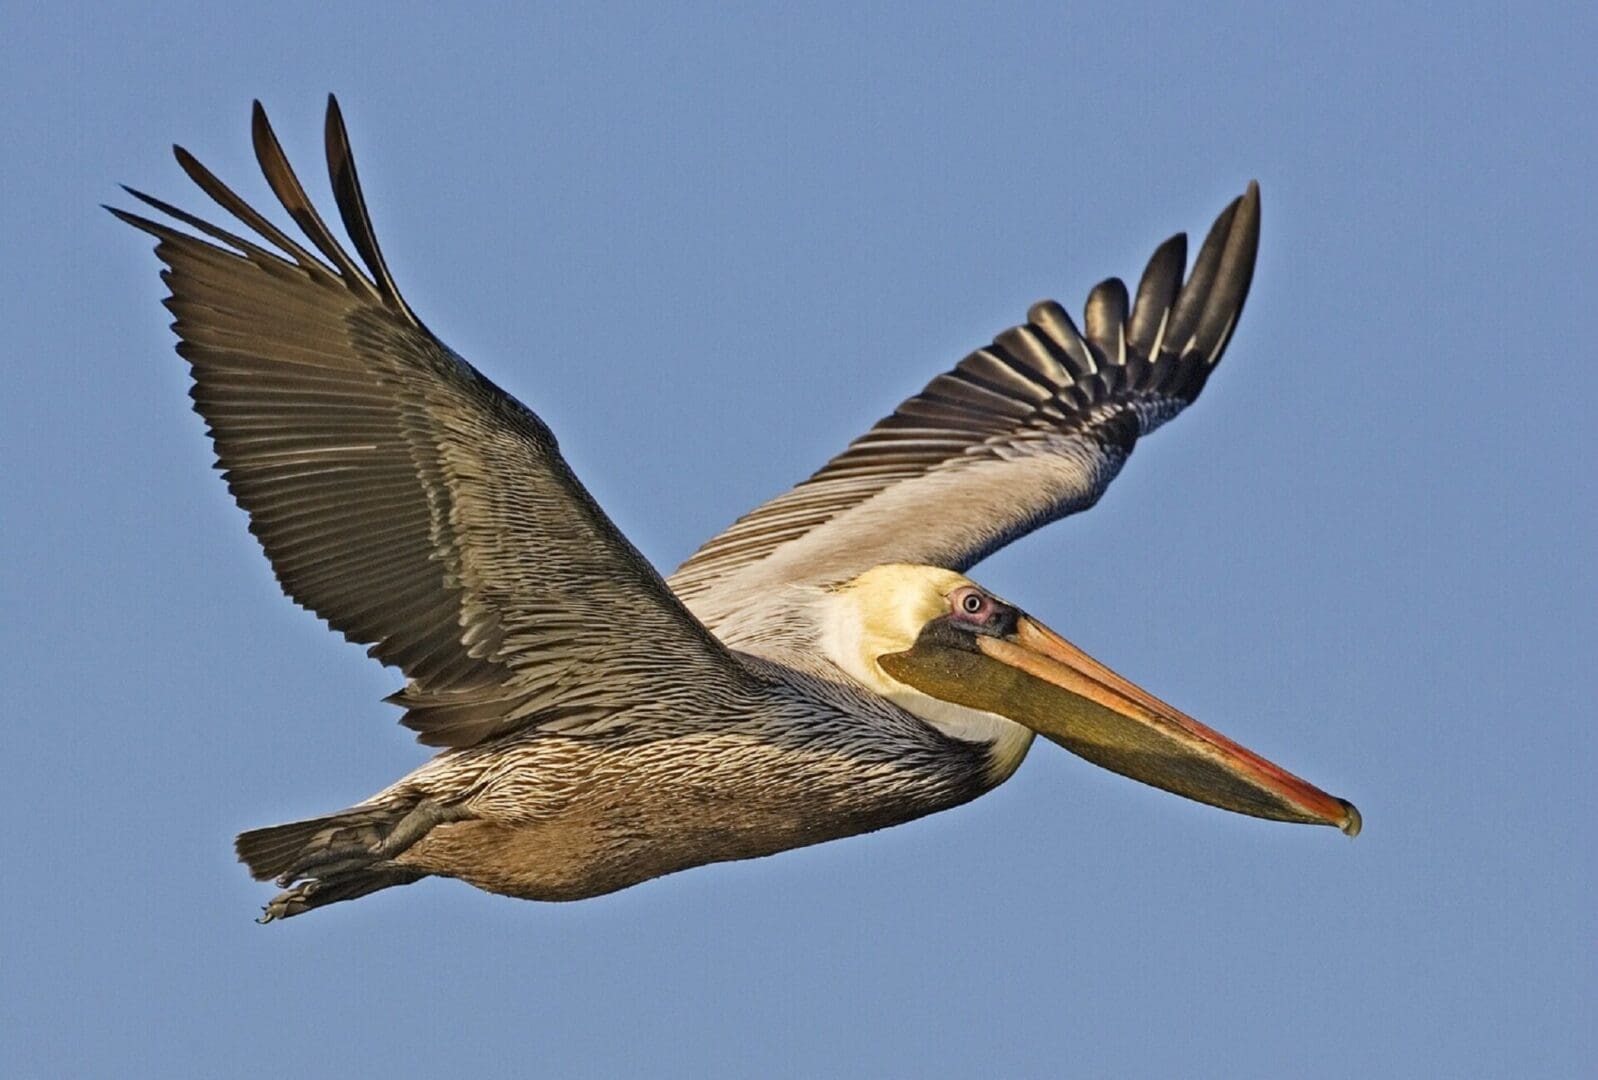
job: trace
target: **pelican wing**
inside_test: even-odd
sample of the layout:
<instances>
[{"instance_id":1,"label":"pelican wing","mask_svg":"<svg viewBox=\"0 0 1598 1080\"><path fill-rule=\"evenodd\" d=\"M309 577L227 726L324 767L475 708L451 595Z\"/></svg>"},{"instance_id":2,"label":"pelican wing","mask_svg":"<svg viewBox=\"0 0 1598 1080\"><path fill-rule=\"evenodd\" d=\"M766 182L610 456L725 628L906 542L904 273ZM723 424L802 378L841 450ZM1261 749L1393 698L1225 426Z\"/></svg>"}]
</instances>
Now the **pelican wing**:
<instances>
[{"instance_id":1,"label":"pelican wing","mask_svg":"<svg viewBox=\"0 0 1598 1080\"><path fill-rule=\"evenodd\" d=\"M123 210L113 214L156 237L181 354L192 366L194 407L206 420L226 480L288 595L409 678L393 699L409 709L403 719L427 745L468 746L531 723L570 729L601 721L633 701L670 695L672 686L733 687L751 676L683 606L572 475L546 425L435 338L412 313L395 287L373 236L337 103L330 97L326 133L329 170L341 218L365 267L358 266L318 216L286 160L258 102L252 131L258 160L275 194L321 257L311 253L244 202L179 147L178 161L199 187L270 246L248 240L130 188L132 195L216 242L211 243Z\"/></svg>"},{"instance_id":2,"label":"pelican wing","mask_svg":"<svg viewBox=\"0 0 1598 1080\"><path fill-rule=\"evenodd\" d=\"M1257 184L1252 184L1218 216L1185 280L1186 236L1174 236L1154 251L1132 301L1120 279L1104 280L1087 296L1083 330L1052 300L1033 305L1025 324L1007 330L927 385L803 483L751 512L702 546L668 582L713 627L749 597L785 583L837 583L883 562L923 563L963 571L994 551L1043 524L1095 504L1140 439L1195 400L1231 338L1250 286L1258 244L1260 214Z\"/></svg>"}]
</instances>

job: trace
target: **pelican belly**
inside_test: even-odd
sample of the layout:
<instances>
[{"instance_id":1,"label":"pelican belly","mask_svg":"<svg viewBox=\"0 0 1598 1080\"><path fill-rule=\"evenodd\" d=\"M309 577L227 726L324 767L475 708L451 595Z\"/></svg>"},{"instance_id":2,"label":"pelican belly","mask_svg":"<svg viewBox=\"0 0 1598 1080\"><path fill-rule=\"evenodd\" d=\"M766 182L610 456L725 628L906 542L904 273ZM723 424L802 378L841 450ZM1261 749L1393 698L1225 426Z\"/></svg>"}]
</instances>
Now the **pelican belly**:
<instances>
[{"instance_id":1,"label":"pelican belly","mask_svg":"<svg viewBox=\"0 0 1598 1080\"><path fill-rule=\"evenodd\" d=\"M612 892L656 877L708 863L754 858L896 825L970 800L995 785L988 748L909 732L901 745L884 742L877 727L870 741L837 738L851 729L841 721L755 731L696 733L619 745L617 741L545 736L524 741L509 752L519 759L514 769L498 764L460 805L471 817L439 825L395 861L429 874L455 877L490 892L536 900L576 900ZM471 751L443 755L412 777L418 792L470 767Z\"/></svg>"}]
</instances>

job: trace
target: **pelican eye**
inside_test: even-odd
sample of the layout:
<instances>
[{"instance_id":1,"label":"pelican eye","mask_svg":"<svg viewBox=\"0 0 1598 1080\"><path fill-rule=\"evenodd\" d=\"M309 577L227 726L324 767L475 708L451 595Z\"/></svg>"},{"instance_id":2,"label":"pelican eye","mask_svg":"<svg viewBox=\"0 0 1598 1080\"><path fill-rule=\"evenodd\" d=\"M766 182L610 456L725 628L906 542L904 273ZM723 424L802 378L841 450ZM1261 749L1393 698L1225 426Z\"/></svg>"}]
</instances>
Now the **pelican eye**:
<instances>
[{"instance_id":1,"label":"pelican eye","mask_svg":"<svg viewBox=\"0 0 1598 1080\"><path fill-rule=\"evenodd\" d=\"M1003 606L979 589L972 587L963 587L949 596L952 613L963 622L985 623L993 617Z\"/></svg>"},{"instance_id":2,"label":"pelican eye","mask_svg":"<svg viewBox=\"0 0 1598 1080\"><path fill-rule=\"evenodd\" d=\"M993 636L1002 636L1013 631L1017 615L1013 608L973 587L965 587L950 594L951 622L967 631Z\"/></svg>"}]
</instances>

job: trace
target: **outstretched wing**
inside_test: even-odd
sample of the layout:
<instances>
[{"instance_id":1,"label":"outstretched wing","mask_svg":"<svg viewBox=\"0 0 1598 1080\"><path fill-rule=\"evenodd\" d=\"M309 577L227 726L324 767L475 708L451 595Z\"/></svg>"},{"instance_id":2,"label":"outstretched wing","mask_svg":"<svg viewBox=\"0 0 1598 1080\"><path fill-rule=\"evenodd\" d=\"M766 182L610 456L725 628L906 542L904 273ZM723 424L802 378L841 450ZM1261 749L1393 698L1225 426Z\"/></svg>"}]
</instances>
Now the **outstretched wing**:
<instances>
[{"instance_id":1,"label":"outstretched wing","mask_svg":"<svg viewBox=\"0 0 1598 1080\"><path fill-rule=\"evenodd\" d=\"M342 221L365 267L358 266L320 219L285 158L258 102L253 117L254 147L267 182L320 258L254 210L179 147L177 160L201 189L269 246L262 246L131 188L130 194L212 240L214 244L119 209L112 213L157 238L180 354L192 365L194 406L207 423L224 477L288 595L410 678L393 700L409 708L403 720L429 745L468 746L530 723L570 727L597 722L638 700L747 684L750 674L689 613L573 476L546 425L435 338L412 313L393 283L371 228L339 108L330 97L325 130L329 171Z\"/></svg>"},{"instance_id":2,"label":"outstretched wing","mask_svg":"<svg viewBox=\"0 0 1598 1080\"><path fill-rule=\"evenodd\" d=\"M1260 207L1255 183L1216 219L1185 282L1186 238L1179 233L1154 251L1132 301L1120 279L1104 280L1087 297L1082 332L1056 302L1034 304L1026 324L1007 330L906 401L802 484L751 512L702 546L668 582L712 627L748 598L787 583L824 584L847 579L875 565L896 562L932 564L963 571L992 552L1046 523L1095 504L1138 441L1195 400L1231 338L1249 289L1258 248Z\"/></svg>"}]
</instances>

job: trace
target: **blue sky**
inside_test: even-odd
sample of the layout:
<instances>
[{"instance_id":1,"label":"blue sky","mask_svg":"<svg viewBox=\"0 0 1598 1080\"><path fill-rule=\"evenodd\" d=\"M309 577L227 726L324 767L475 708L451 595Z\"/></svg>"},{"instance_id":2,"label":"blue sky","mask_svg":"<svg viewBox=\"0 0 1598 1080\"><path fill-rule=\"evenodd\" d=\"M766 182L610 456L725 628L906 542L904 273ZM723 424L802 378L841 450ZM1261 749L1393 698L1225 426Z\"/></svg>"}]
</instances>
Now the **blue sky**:
<instances>
[{"instance_id":1,"label":"blue sky","mask_svg":"<svg viewBox=\"0 0 1598 1080\"><path fill-rule=\"evenodd\" d=\"M1594 9L1348 6L1331 13L1128 4L971 11L883 7L783 14L633 7L527 14L514 5L446 17L437 6L167 6L134 14L15 7L0 46L6 357L4 595L6 932L0 950L0 1071L12 1076L409 1075L1573 1075L1594 1061L1595 491L1593 334ZM206 202L169 159L177 140L251 198L267 198L249 156L248 103L262 97L307 182L320 180L320 111L329 89L343 100L380 237L406 297L436 332L549 421L577 472L647 554L667 568L743 510L799 479L927 379L1050 295L1074 308L1101 276L1132 276L1171 231L1199 231L1252 176L1263 185L1264 236L1253 296L1225 363L1196 407L1142 446L1100 506L1005 550L973 574L1162 697L1361 807L1360 838L1233 817L1130 783L1042 744L1012 782L974 804L894 830L754 862L699 869L581 905L534 905L431 881L264 929L249 921L268 894L232 862L235 831L345 806L424 760L380 698L399 681L284 600L218 479L174 352L151 245L98 210L123 181L199 210Z\"/></svg>"}]
</instances>

